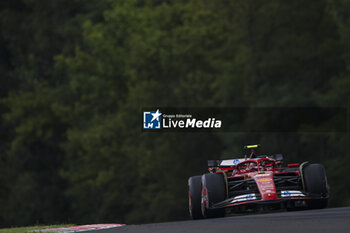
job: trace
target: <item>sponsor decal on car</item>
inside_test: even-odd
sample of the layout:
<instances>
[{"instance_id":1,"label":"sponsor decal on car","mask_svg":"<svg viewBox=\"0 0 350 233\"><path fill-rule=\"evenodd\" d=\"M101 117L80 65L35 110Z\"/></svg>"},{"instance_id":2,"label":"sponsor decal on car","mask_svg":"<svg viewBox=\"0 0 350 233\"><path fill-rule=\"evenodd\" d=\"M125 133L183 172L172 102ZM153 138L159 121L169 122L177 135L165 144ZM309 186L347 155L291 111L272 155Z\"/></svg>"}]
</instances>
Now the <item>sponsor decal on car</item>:
<instances>
[{"instance_id":1,"label":"sponsor decal on car","mask_svg":"<svg viewBox=\"0 0 350 233\"><path fill-rule=\"evenodd\" d=\"M246 200L250 200L254 199L255 195L255 193L253 197L253 194L249 194L247 195L246 196Z\"/></svg>"},{"instance_id":2,"label":"sponsor decal on car","mask_svg":"<svg viewBox=\"0 0 350 233\"><path fill-rule=\"evenodd\" d=\"M281 191L281 197L302 197L306 196L300 191L294 190L284 190L286 191Z\"/></svg>"},{"instance_id":3,"label":"sponsor decal on car","mask_svg":"<svg viewBox=\"0 0 350 233\"><path fill-rule=\"evenodd\" d=\"M261 177L270 176L270 174L266 173L262 174L255 175L255 177Z\"/></svg>"},{"instance_id":4,"label":"sponsor decal on car","mask_svg":"<svg viewBox=\"0 0 350 233\"><path fill-rule=\"evenodd\" d=\"M255 193L251 193L253 194L240 195L235 197L231 202L232 203L241 202L243 201L256 200L256 196Z\"/></svg>"},{"instance_id":5,"label":"sponsor decal on car","mask_svg":"<svg viewBox=\"0 0 350 233\"><path fill-rule=\"evenodd\" d=\"M231 159L227 160L223 160L221 161L220 166L234 166L241 162L245 161L245 159Z\"/></svg>"}]
</instances>

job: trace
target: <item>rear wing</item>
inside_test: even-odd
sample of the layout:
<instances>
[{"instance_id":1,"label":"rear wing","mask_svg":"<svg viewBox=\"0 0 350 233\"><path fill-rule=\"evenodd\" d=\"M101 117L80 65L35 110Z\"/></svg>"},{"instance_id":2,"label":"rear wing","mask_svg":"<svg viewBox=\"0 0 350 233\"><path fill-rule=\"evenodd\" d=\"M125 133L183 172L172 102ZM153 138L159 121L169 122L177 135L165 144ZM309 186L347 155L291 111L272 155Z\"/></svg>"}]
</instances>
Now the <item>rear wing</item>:
<instances>
[{"instance_id":1,"label":"rear wing","mask_svg":"<svg viewBox=\"0 0 350 233\"><path fill-rule=\"evenodd\" d=\"M236 166L237 164L246 160L245 158L241 158L239 159L234 159L218 160L208 160L208 167L212 167L225 166Z\"/></svg>"},{"instance_id":2,"label":"rear wing","mask_svg":"<svg viewBox=\"0 0 350 233\"><path fill-rule=\"evenodd\" d=\"M236 166L237 164L246 160L246 158L239 158L237 159L216 160L208 160L208 167L225 167L225 166L229 167ZM259 156L256 158L269 158L273 159L278 163L282 163L283 161L283 155L281 154L277 154L269 156L265 155Z\"/></svg>"}]
</instances>

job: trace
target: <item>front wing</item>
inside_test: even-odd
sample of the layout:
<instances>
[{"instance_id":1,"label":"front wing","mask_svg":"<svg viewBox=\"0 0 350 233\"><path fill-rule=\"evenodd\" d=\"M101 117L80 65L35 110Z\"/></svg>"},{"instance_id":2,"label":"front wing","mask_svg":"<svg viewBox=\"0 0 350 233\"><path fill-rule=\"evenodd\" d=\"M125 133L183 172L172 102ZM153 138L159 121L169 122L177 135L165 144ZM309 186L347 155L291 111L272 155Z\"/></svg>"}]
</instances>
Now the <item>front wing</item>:
<instances>
[{"instance_id":1,"label":"front wing","mask_svg":"<svg viewBox=\"0 0 350 233\"><path fill-rule=\"evenodd\" d=\"M254 193L241 195L229 198L221 202L215 203L211 206L212 209L229 207L247 205L264 205L281 203L296 200L294 201L317 199L327 199L328 197L329 196L326 197L318 195L314 195L310 193L305 192L296 190L283 190L285 191L281 191L277 194L277 198L271 199L261 199L261 195L259 194Z\"/></svg>"}]
</instances>

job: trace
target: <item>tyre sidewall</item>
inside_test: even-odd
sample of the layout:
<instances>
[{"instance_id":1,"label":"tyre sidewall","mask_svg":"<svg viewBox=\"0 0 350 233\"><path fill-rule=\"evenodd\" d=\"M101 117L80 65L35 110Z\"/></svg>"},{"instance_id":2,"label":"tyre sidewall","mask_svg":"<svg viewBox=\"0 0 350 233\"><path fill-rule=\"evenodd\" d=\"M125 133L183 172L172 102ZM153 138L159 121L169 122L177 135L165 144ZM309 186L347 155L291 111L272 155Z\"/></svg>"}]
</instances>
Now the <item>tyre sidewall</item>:
<instances>
[{"instance_id":1,"label":"tyre sidewall","mask_svg":"<svg viewBox=\"0 0 350 233\"><path fill-rule=\"evenodd\" d=\"M204 174L202 177L202 184L201 205L202 215L205 217L210 218L219 217L223 217L225 213L225 209L210 209L211 206L215 203L221 202L221 201L225 200L226 196L225 187L225 182L224 178L221 174L211 173L207 173L209 174Z\"/></svg>"},{"instance_id":2,"label":"tyre sidewall","mask_svg":"<svg viewBox=\"0 0 350 233\"><path fill-rule=\"evenodd\" d=\"M312 209L324 208L327 206L328 202L328 184L325 169L323 165L319 164L310 164L303 169L303 176L305 188L305 191L313 195L317 196L321 199L316 199L308 200L308 207Z\"/></svg>"},{"instance_id":3,"label":"tyre sidewall","mask_svg":"<svg viewBox=\"0 0 350 233\"><path fill-rule=\"evenodd\" d=\"M192 176L194 177L190 177L188 181L188 192L189 204L189 208L190 216L194 219L199 219L203 218L202 212L201 209L201 194L202 190L201 181L202 176Z\"/></svg>"}]
</instances>

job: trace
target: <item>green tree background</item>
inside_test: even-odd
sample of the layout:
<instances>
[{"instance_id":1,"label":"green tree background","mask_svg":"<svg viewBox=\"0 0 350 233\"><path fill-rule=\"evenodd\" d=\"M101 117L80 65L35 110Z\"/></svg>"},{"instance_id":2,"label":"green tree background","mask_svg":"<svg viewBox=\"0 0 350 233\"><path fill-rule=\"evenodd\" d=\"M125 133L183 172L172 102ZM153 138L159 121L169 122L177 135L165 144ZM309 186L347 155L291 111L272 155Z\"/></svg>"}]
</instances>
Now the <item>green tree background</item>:
<instances>
[{"instance_id":1,"label":"green tree background","mask_svg":"<svg viewBox=\"0 0 350 233\"><path fill-rule=\"evenodd\" d=\"M251 106L260 107L350 107L350 2L343 0L278 1L228 0L205 1L201 0L124 0L115 1L109 0L7 0L0 3L0 156L0 226L58 223L63 222L86 223L110 222L139 223L187 219L187 177L205 172L207 159L223 158L241 154L241 145L260 142L267 153L284 153L290 162L314 161L325 164L331 186L331 206L350 205L350 179L348 175L350 156L348 151L349 133L306 134L300 133L169 133L149 134L140 132L140 111L144 106L239 107Z\"/></svg>"}]
</instances>

